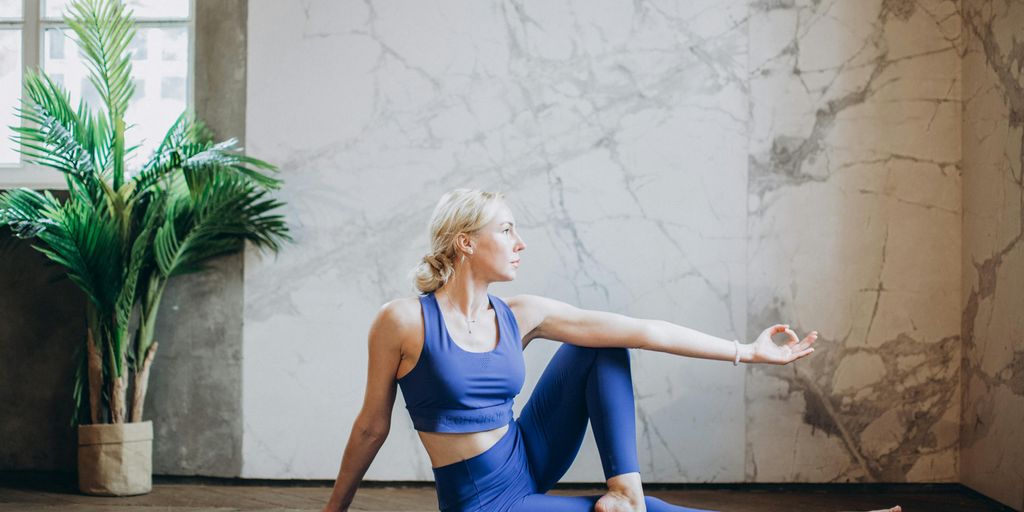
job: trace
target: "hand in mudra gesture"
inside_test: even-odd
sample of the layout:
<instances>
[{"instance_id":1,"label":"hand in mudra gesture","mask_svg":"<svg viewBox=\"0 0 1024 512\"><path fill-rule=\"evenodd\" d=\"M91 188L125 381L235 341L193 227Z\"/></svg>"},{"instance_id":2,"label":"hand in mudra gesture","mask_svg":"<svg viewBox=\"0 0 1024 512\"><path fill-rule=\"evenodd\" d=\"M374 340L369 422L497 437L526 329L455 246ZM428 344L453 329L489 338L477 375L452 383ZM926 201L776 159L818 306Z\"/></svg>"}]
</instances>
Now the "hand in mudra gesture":
<instances>
[{"instance_id":1,"label":"hand in mudra gesture","mask_svg":"<svg viewBox=\"0 0 1024 512\"><path fill-rule=\"evenodd\" d=\"M753 344L753 350L752 363L763 363L784 365L809 355L814 351L812 347L817 338L817 331L813 331L801 341L794 331L790 329L788 324L776 324L764 330ZM778 345L772 339L772 335L784 332L788 338L786 344Z\"/></svg>"}]
</instances>

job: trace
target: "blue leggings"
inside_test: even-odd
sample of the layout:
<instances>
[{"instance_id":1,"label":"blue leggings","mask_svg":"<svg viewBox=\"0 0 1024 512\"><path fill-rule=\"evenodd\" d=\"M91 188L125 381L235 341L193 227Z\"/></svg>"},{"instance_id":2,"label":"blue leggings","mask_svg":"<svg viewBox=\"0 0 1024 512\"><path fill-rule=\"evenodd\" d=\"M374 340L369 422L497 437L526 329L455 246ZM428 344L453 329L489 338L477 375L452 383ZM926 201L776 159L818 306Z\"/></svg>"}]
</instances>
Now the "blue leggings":
<instances>
[{"instance_id":1,"label":"blue leggings","mask_svg":"<svg viewBox=\"0 0 1024 512\"><path fill-rule=\"evenodd\" d=\"M636 443L635 410L628 351L623 348L589 348L563 344L548 364L519 418L509 423L509 429L497 443L480 454L468 459L433 469L440 509L444 512L572 512L590 511L600 496L555 496L546 494L570 467L581 446L589 419L597 443L606 479L625 473L639 472ZM702 510L671 505L655 497L645 497L647 511L652 512L681 512Z\"/></svg>"}]
</instances>

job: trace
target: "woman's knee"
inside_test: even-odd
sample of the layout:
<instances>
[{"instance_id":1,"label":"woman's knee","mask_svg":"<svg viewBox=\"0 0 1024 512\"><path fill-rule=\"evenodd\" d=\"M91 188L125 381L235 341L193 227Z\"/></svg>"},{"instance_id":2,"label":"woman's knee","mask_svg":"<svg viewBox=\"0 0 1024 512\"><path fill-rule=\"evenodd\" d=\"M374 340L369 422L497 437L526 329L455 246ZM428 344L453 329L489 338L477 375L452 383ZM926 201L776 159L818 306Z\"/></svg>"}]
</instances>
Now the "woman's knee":
<instances>
[{"instance_id":1,"label":"woman's knee","mask_svg":"<svg viewBox=\"0 0 1024 512\"><path fill-rule=\"evenodd\" d=\"M630 357L628 349L621 347L589 347L570 344L566 343L559 349L568 352L576 359L582 362L588 361L595 364L605 365L610 363L614 365L629 367Z\"/></svg>"},{"instance_id":2,"label":"woman's knee","mask_svg":"<svg viewBox=\"0 0 1024 512\"><path fill-rule=\"evenodd\" d=\"M630 360L630 355L627 348L619 347L604 347L602 348L597 348L597 357L616 362L617 363L624 364L628 367Z\"/></svg>"}]
</instances>

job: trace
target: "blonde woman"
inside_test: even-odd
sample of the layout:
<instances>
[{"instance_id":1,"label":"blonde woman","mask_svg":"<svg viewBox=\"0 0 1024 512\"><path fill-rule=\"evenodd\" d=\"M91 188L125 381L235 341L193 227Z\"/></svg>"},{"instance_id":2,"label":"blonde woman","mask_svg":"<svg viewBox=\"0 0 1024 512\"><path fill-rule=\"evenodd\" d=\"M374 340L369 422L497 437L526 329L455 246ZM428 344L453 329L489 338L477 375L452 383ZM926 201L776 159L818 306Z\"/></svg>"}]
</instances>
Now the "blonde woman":
<instances>
[{"instance_id":1,"label":"blonde woman","mask_svg":"<svg viewBox=\"0 0 1024 512\"><path fill-rule=\"evenodd\" d=\"M515 280L525 243L517 231L514 217L500 194L459 188L442 196L430 220L431 249L415 272L415 282L421 296L393 300L382 307L370 329L368 382L362 409L355 422L326 511L347 511L359 483L388 434L397 387L401 387L409 414L431 461L440 510L456 512L641 511L674 512L695 511L643 495L636 448L635 413L628 348L647 349L684 356L749 363L785 364L812 354L816 331L801 340L787 325L775 325L763 331L753 344L734 343L667 322L637 319L613 313L583 310L559 301L530 294L503 299L488 293L490 283ZM609 491L604 495L570 497L545 495L569 468L579 450L589 421L594 433ZM525 373L523 351L536 337L564 342L550 361L518 418L513 419L512 404L523 385ZM770 336L784 332L789 340L778 347Z\"/></svg>"}]
</instances>

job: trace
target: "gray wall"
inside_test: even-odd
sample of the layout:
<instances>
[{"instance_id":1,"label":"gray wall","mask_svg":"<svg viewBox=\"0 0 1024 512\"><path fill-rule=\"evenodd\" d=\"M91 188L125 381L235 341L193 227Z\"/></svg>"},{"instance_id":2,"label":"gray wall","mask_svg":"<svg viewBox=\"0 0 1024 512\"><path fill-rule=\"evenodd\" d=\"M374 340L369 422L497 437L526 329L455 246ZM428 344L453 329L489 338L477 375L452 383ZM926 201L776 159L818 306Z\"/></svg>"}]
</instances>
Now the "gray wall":
<instances>
[{"instance_id":1,"label":"gray wall","mask_svg":"<svg viewBox=\"0 0 1024 512\"><path fill-rule=\"evenodd\" d=\"M73 356L84 339L85 327L85 309L84 296L72 282L63 277L60 267L47 264L48 259L30 246L30 242L18 240L4 231L0 236L0 381L0 465L0 469L71 469L76 449L76 434L70 425L72 410L72 385L77 359ZM66 198L66 192L57 191L58 198Z\"/></svg>"},{"instance_id":2,"label":"gray wall","mask_svg":"<svg viewBox=\"0 0 1024 512\"><path fill-rule=\"evenodd\" d=\"M154 474L238 476L241 466L242 415L241 411L242 253L217 259L209 272L176 278L168 285L157 324L156 339L160 344L152 371L143 419L154 420ZM45 258L26 243L7 237L8 248L0 259L0 367L4 385L0 387L0 440L0 469L75 471L77 438L70 424L74 350L84 341L84 297L69 280L47 285L47 277L61 274L56 267L45 267ZM247 7L246 0L204 0L196 3L195 109L219 139L234 137L244 140Z\"/></svg>"}]
</instances>

